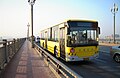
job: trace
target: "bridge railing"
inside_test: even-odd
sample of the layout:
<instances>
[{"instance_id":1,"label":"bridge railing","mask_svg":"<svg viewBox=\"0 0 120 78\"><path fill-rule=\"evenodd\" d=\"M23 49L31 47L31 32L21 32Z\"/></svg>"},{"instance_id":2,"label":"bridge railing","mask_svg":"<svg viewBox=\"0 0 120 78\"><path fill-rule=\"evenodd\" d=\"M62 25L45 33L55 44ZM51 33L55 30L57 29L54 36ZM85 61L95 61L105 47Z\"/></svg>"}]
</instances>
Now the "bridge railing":
<instances>
[{"instance_id":1,"label":"bridge railing","mask_svg":"<svg viewBox=\"0 0 120 78\"><path fill-rule=\"evenodd\" d=\"M8 41L5 39L2 40L4 41L0 41L0 74L1 72L11 59L18 51L24 42L25 40L25 38L20 38L22 39L18 39L8 40Z\"/></svg>"},{"instance_id":2,"label":"bridge railing","mask_svg":"<svg viewBox=\"0 0 120 78\"><path fill-rule=\"evenodd\" d=\"M52 71L58 78L82 78L82 77L69 68L64 64L50 54L39 46L35 43L34 46L35 44L35 48L38 52L44 59L44 60L48 66Z\"/></svg>"},{"instance_id":3,"label":"bridge railing","mask_svg":"<svg viewBox=\"0 0 120 78\"><path fill-rule=\"evenodd\" d=\"M114 43L113 39L99 39L99 43ZM120 39L116 39L115 42L116 44L120 44Z\"/></svg>"}]
</instances>

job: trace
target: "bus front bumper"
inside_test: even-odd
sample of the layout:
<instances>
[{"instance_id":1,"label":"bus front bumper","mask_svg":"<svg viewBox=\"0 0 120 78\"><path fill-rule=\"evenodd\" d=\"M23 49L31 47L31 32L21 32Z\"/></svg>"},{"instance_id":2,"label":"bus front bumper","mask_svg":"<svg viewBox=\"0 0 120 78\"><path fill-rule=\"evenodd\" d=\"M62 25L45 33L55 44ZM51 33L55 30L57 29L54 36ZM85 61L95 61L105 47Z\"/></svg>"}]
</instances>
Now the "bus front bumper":
<instances>
[{"instance_id":1,"label":"bus front bumper","mask_svg":"<svg viewBox=\"0 0 120 78\"><path fill-rule=\"evenodd\" d=\"M80 61L87 60L91 60L96 58L99 57L99 53L96 54L92 56L87 57L83 57L73 56L69 56L69 54L67 58L66 56L66 61Z\"/></svg>"}]
</instances>

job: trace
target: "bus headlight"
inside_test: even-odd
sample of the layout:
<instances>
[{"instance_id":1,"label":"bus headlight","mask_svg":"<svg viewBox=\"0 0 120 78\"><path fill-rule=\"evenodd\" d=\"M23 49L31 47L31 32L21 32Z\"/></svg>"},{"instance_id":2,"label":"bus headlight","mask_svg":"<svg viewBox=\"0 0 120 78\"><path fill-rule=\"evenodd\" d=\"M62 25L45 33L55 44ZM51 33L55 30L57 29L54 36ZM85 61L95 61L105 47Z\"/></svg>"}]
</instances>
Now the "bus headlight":
<instances>
[{"instance_id":1,"label":"bus headlight","mask_svg":"<svg viewBox=\"0 0 120 78\"><path fill-rule=\"evenodd\" d=\"M72 53L76 52L75 51L74 48L71 48L70 51Z\"/></svg>"}]
</instances>

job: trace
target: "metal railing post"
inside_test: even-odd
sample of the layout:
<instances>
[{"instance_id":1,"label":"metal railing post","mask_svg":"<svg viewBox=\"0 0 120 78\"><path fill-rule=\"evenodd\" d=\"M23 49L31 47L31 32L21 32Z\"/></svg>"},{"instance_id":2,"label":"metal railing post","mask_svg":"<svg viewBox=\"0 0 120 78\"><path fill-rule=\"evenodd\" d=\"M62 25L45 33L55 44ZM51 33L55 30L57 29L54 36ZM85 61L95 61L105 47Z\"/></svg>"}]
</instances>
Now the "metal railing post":
<instances>
[{"instance_id":1,"label":"metal railing post","mask_svg":"<svg viewBox=\"0 0 120 78\"><path fill-rule=\"evenodd\" d=\"M19 49L19 39L17 39L17 52Z\"/></svg>"},{"instance_id":2,"label":"metal railing post","mask_svg":"<svg viewBox=\"0 0 120 78\"><path fill-rule=\"evenodd\" d=\"M17 40L13 39L13 44L14 48L12 49L14 49L14 53L16 53L16 41Z\"/></svg>"},{"instance_id":3,"label":"metal railing post","mask_svg":"<svg viewBox=\"0 0 120 78\"><path fill-rule=\"evenodd\" d=\"M7 40L5 39L2 40L5 42L3 45L5 48L5 63L8 63L8 58L9 60L8 55L8 51Z\"/></svg>"}]
</instances>

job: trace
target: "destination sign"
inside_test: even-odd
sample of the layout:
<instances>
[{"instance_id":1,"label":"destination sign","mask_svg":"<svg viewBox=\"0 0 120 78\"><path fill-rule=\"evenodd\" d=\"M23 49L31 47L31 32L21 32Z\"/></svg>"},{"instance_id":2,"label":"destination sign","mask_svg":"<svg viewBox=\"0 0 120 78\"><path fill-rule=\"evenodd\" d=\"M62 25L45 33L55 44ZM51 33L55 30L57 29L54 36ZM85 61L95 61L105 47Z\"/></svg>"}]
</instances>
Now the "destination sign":
<instances>
[{"instance_id":1,"label":"destination sign","mask_svg":"<svg viewBox=\"0 0 120 78\"><path fill-rule=\"evenodd\" d=\"M69 21L68 24L70 27L92 27L93 26L93 22L86 22L74 21Z\"/></svg>"},{"instance_id":2,"label":"destination sign","mask_svg":"<svg viewBox=\"0 0 120 78\"><path fill-rule=\"evenodd\" d=\"M88 22L83 23L81 22L77 22L77 26L87 27L91 27L92 25L92 23L86 23Z\"/></svg>"}]
</instances>

